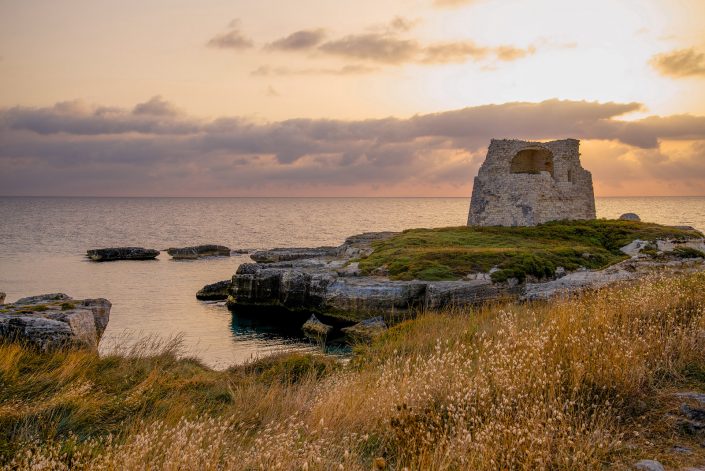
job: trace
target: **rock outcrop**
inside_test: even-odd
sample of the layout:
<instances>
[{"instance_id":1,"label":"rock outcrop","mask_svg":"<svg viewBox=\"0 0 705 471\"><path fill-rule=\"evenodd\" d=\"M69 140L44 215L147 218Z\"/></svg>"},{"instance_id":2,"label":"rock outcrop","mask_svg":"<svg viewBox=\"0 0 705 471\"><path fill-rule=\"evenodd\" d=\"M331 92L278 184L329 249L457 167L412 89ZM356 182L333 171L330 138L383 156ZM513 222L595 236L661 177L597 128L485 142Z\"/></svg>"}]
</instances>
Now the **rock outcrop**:
<instances>
[{"instance_id":1,"label":"rock outcrop","mask_svg":"<svg viewBox=\"0 0 705 471\"><path fill-rule=\"evenodd\" d=\"M229 257L231 253L230 248L220 245L206 244L208 245L200 245L191 247L177 248L171 248L167 249L167 253L174 259L196 259L204 257L224 256Z\"/></svg>"},{"instance_id":2,"label":"rock outcrop","mask_svg":"<svg viewBox=\"0 0 705 471\"><path fill-rule=\"evenodd\" d=\"M87 255L92 261L101 262L123 260L150 260L156 258L160 252L154 249L148 249L140 247L117 247L115 248L105 248L88 250Z\"/></svg>"},{"instance_id":3,"label":"rock outcrop","mask_svg":"<svg viewBox=\"0 0 705 471\"><path fill-rule=\"evenodd\" d=\"M215 283L206 285L200 290L196 294L196 298L200 300L208 301L221 300L226 300L230 292L231 280L225 280Z\"/></svg>"},{"instance_id":4,"label":"rock outcrop","mask_svg":"<svg viewBox=\"0 0 705 471\"><path fill-rule=\"evenodd\" d=\"M318 314L337 329L378 315L389 323L420 310L436 310L448 307L477 305L487 301L502 299L544 299L588 288L600 287L613 282L634 279L659 270L695 271L705 269L704 258L682 258L676 255L676 247L691 247L697 250L705 248L702 239L651 242L635 241L622 249L630 259L601 270L580 269L570 272L562 268L556 270L555 278L547 281L521 283L512 277L505 282L493 282L490 273L473 273L460 280L453 281L391 280L386 276L361 275L355 259L371 254L374 241L391 237L394 233L369 233L350 237L338 248L299 249L278 249L269 251L258 260L277 260L266 263L245 263L239 266L230 283L227 304L232 311L286 311ZM645 254L644 250L653 247L657 249L654 256ZM310 257L302 258L302 253L307 253ZM225 282L218 288L225 290Z\"/></svg>"},{"instance_id":5,"label":"rock outcrop","mask_svg":"<svg viewBox=\"0 0 705 471\"><path fill-rule=\"evenodd\" d=\"M468 218L468 225L485 226L531 226L555 220L595 219L596 215L591 174L580 165L579 140L569 139L547 142L532 142L517 140L500 140L492 139L486 158L474 180L471 203Z\"/></svg>"},{"instance_id":6,"label":"rock outcrop","mask_svg":"<svg viewBox=\"0 0 705 471\"><path fill-rule=\"evenodd\" d=\"M382 317L377 317L366 319L352 326L342 328L341 331L355 341L369 341L374 339L383 333L387 330L387 326Z\"/></svg>"},{"instance_id":7,"label":"rock outcrop","mask_svg":"<svg viewBox=\"0 0 705 471\"><path fill-rule=\"evenodd\" d=\"M281 262L318 257L333 256L337 254L337 247L319 247L317 248L277 248L266 250L257 250L249 256L256 262L267 263Z\"/></svg>"},{"instance_id":8,"label":"rock outcrop","mask_svg":"<svg viewBox=\"0 0 705 471\"><path fill-rule=\"evenodd\" d=\"M62 293L55 293L23 298L14 303L3 305L0 311L0 339L25 343L46 352L62 348L97 348L100 339L108 324L111 304L108 300L100 298L94 299L75 300Z\"/></svg>"}]
</instances>

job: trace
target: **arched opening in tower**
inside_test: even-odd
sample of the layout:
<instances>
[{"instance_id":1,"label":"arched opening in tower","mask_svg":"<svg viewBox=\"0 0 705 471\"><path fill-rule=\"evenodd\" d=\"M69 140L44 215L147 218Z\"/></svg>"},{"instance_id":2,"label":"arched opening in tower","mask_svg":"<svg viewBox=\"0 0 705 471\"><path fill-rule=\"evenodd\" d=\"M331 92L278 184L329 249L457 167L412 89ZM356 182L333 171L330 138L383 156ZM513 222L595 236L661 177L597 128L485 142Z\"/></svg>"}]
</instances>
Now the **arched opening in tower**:
<instances>
[{"instance_id":1,"label":"arched opening in tower","mask_svg":"<svg viewBox=\"0 0 705 471\"><path fill-rule=\"evenodd\" d=\"M543 148L533 148L531 149L524 149L518 152L512 159L510 169L511 173L519 173L538 174L543 171L549 172L552 176L554 175L553 156L550 150Z\"/></svg>"}]
</instances>

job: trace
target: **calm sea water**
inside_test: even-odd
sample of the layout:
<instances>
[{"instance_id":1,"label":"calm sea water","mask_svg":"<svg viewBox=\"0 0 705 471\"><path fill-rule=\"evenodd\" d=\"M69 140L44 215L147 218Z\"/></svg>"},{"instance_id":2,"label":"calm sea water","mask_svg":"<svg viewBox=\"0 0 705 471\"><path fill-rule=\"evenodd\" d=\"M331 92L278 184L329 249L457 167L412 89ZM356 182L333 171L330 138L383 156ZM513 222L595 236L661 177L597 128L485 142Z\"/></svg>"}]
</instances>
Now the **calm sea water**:
<instances>
[{"instance_id":1,"label":"calm sea water","mask_svg":"<svg viewBox=\"0 0 705 471\"><path fill-rule=\"evenodd\" d=\"M250 260L247 256L175 262L164 252L154 261L91 263L83 256L88 248L133 245L159 249L208 243L224 244L234 249L294 246L337 245L350 235L367 231L398 230L414 227L434 227L465 224L469 198L16 198L0 198L0 291L6 292L8 303L24 296L52 292L64 292L74 297L105 297L113 303L110 322L101 346L105 350L116 342L128 342L151 335L167 338L181 334L187 353L197 356L213 367L221 368L281 349L314 349L300 334L297 327L286 329L276 328L265 321L233 315L222 305L196 301L195 294L203 285L231 277L239 264ZM705 231L705 197L597 198L598 217L614 218L625 212L637 212L643 220L674 225L690 225Z\"/></svg>"}]
</instances>

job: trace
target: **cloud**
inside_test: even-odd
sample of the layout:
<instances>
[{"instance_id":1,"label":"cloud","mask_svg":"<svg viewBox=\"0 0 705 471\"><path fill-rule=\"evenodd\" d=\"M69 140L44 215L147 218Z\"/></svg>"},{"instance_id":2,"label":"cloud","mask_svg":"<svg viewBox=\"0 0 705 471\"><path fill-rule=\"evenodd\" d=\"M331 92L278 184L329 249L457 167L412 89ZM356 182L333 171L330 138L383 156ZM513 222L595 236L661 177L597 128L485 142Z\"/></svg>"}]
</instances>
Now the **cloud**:
<instances>
[{"instance_id":1,"label":"cloud","mask_svg":"<svg viewBox=\"0 0 705 471\"><path fill-rule=\"evenodd\" d=\"M349 35L342 38L325 42L319 47L320 51L330 54L339 56L391 64L413 61L418 54L421 48L417 41L409 39L401 39L392 35L377 33L365 33L363 34Z\"/></svg>"},{"instance_id":2,"label":"cloud","mask_svg":"<svg viewBox=\"0 0 705 471\"><path fill-rule=\"evenodd\" d=\"M178 109L170 103L166 101L160 96L155 96L146 102L137 104L133 109L132 113L138 115L170 116L174 116L178 114Z\"/></svg>"},{"instance_id":3,"label":"cloud","mask_svg":"<svg viewBox=\"0 0 705 471\"><path fill-rule=\"evenodd\" d=\"M136 112L140 105L130 109L91 105L79 101L63 102L47 108L17 107L0 109L0 186L5 194L169 194L310 194L315 191L339 192L346 188L366 191L372 188L426 195L433 188L467 191L491 137L541 140L570 137L614 143L640 162L641 174L658 178L659 169L664 172L664 178L677 179L679 162L684 162L692 178L702 182L703 157L705 153L705 117L688 115L656 116L627 122L619 118L643 108L639 103L601 103L580 101L550 100L537 103L519 102L473 107L410 117L361 120L295 119L272 122L258 122L239 117L222 117L208 121L181 114L153 112L175 108L158 96L143 103L150 112ZM697 142L675 160L663 147L663 142ZM605 162L606 156L598 155L596 167L614 172L616 163Z\"/></svg>"},{"instance_id":4,"label":"cloud","mask_svg":"<svg viewBox=\"0 0 705 471\"><path fill-rule=\"evenodd\" d=\"M340 76L370 74L380 69L362 65L348 65L338 68L327 68L323 67L315 68L300 68L274 67L265 65L257 68L250 73L253 76L302 76L323 75Z\"/></svg>"},{"instance_id":5,"label":"cloud","mask_svg":"<svg viewBox=\"0 0 705 471\"><path fill-rule=\"evenodd\" d=\"M240 30L240 21L236 19L230 22L228 32L217 34L205 44L209 47L219 49L227 49L242 50L254 47L253 41L244 35Z\"/></svg>"},{"instance_id":6,"label":"cloud","mask_svg":"<svg viewBox=\"0 0 705 471\"><path fill-rule=\"evenodd\" d=\"M325 53L337 56L370 61L391 65L397 65L405 63L435 64L464 62L471 59L480 60L492 57L504 61L518 60L536 52L536 48L532 45L526 49L506 45L495 47L480 46L471 41L452 41L432 43L427 45L422 44L415 40L401 38L395 34L383 33L365 33L345 37L323 43L318 49Z\"/></svg>"},{"instance_id":7,"label":"cloud","mask_svg":"<svg viewBox=\"0 0 705 471\"><path fill-rule=\"evenodd\" d=\"M688 49L684 49L667 52L655 55L651 61L652 66L662 75L679 78L693 76L705 76L705 53L699 52L692 48Z\"/></svg>"},{"instance_id":8,"label":"cloud","mask_svg":"<svg viewBox=\"0 0 705 471\"><path fill-rule=\"evenodd\" d=\"M291 51L305 50L310 49L322 42L326 35L325 30L323 29L316 29L314 30L303 30L292 33L287 36L274 41L266 46L266 49L274 50Z\"/></svg>"}]
</instances>

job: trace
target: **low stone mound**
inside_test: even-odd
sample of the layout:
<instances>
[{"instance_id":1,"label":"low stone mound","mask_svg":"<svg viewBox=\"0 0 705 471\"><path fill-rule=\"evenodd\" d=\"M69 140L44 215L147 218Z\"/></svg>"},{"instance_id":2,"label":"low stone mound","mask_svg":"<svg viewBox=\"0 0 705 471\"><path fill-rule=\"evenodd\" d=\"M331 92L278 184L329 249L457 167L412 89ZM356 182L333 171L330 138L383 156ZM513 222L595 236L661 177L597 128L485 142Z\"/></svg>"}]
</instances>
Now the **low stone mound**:
<instances>
[{"instance_id":1,"label":"low stone mound","mask_svg":"<svg viewBox=\"0 0 705 471\"><path fill-rule=\"evenodd\" d=\"M369 341L384 333L388 329L386 324L381 316L371 318L366 319L352 326L342 328L341 331L344 333L354 341Z\"/></svg>"},{"instance_id":2,"label":"low stone mound","mask_svg":"<svg viewBox=\"0 0 705 471\"><path fill-rule=\"evenodd\" d=\"M231 280L226 280L206 285L196 293L196 299L207 301L226 300L228 297L231 284Z\"/></svg>"},{"instance_id":3,"label":"low stone mound","mask_svg":"<svg viewBox=\"0 0 705 471\"><path fill-rule=\"evenodd\" d=\"M83 348L96 349L102 335L108 325L111 303L104 298L75 300L63 293L54 293L23 298L14 303L3 305L0 311L0 340L21 342L35 347L41 351L48 352L63 348Z\"/></svg>"},{"instance_id":4,"label":"low stone mound","mask_svg":"<svg viewBox=\"0 0 705 471\"><path fill-rule=\"evenodd\" d=\"M619 218L619 220L636 221L641 221L640 217L637 214L633 213L623 213Z\"/></svg>"},{"instance_id":5,"label":"low stone mound","mask_svg":"<svg viewBox=\"0 0 705 471\"><path fill-rule=\"evenodd\" d=\"M88 250L87 255L92 261L101 262L123 260L148 260L155 259L160 253L158 250L139 247L117 247L113 248L105 248Z\"/></svg>"},{"instance_id":6,"label":"low stone mound","mask_svg":"<svg viewBox=\"0 0 705 471\"><path fill-rule=\"evenodd\" d=\"M202 245L180 248L170 248L166 251L173 259L197 259L203 257L223 256L228 257L230 256L231 252L230 248L225 246L212 244L205 244L207 245Z\"/></svg>"}]
</instances>

